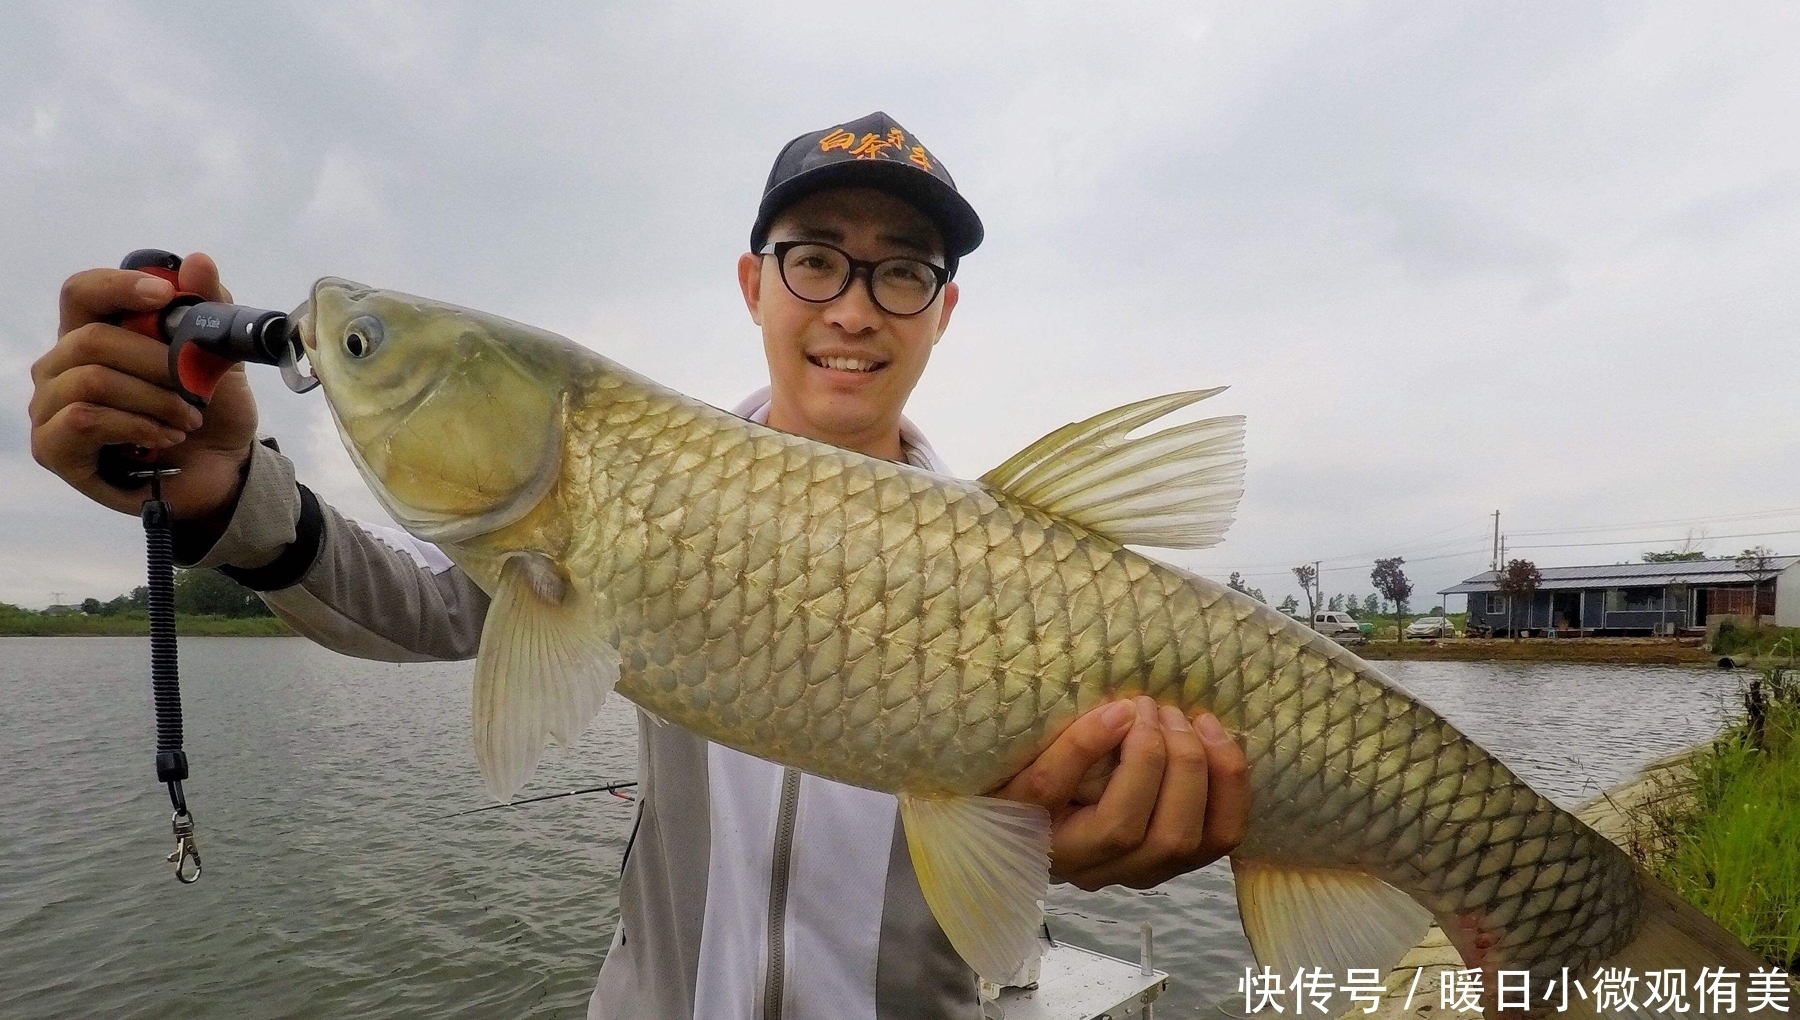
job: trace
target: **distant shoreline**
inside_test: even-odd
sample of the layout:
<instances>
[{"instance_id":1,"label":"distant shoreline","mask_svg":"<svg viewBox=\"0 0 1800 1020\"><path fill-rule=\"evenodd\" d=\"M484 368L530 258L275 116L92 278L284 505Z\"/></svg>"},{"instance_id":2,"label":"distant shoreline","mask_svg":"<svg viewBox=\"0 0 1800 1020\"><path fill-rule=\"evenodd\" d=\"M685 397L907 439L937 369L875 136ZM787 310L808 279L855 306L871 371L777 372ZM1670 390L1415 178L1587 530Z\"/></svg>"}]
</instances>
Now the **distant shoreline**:
<instances>
[{"instance_id":1,"label":"distant shoreline","mask_svg":"<svg viewBox=\"0 0 1800 1020\"><path fill-rule=\"evenodd\" d=\"M1457 639L1446 640L1372 641L1348 647L1355 654L1369 661L1474 661L1619 664L1636 665L1713 665L1719 657L1694 644L1648 639ZM147 637L149 624L142 616L110 617L75 614L48 616L34 614L25 618L0 619L0 637ZM185 636L284 637L297 635L275 617L234 618L201 616L177 616L177 632Z\"/></svg>"},{"instance_id":2,"label":"distant shoreline","mask_svg":"<svg viewBox=\"0 0 1800 1020\"><path fill-rule=\"evenodd\" d=\"M1371 641L1348 648L1355 654L1369 661L1415 660L1430 661L1502 661L1652 665L1715 665L1719 657L1694 644L1665 639L1497 639L1459 638L1445 640Z\"/></svg>"},{"instance_id":3,"label":"distant shoreline","mask_svg":"<svg viewBox=\"0 0 1800 1020\"><path fill-rule=\"evenodd\" d=\"M122 617L90 616L83 614L33 615L26 617L0 618L0 637L148 637L148 620L142 617L130 616ZM177 616L177 633L182 636L285 637L296 634L275 617L237 617Z\"/></svg>"}]
</instances>

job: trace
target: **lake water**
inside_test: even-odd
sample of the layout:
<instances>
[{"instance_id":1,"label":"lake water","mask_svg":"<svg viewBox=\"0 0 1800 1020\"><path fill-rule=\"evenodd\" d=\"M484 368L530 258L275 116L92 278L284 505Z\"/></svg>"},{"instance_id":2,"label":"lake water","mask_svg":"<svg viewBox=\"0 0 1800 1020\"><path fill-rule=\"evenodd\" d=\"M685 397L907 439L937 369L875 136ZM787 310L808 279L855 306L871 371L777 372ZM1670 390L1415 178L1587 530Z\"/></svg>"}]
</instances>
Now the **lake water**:
<instances>
[{"instance_id":1,"label":"lake water","mask_svg":"<svg viewBox=\"0 0 1800 1020\"><path fill-rule=\"evenodd\" d=\"M207 873L195 887L178 887L162 858L172 848L167 797L152 775L153 734L144 639L0 639L0 1016L8 1018L581 1017L615 921L616 871L632 822L632 805L604 793L448 819L449 813L484 804L468 743L469 663L391 665L344 658L297 639L183 639L185 737L194 775L187 788ZM1389 662L1390 675L1503 758L1543 793L1571 807L1655 758L1714 733L1739 684L1734 674L1674 668ZM1053 890L1049 921L1056 937L1135 960L1139 921L1156 926L1159 965L1176 976L1158 1017L1198 1016L1231 995L1250 954L1238 927L1228 868L1221 863L1152 892ZM635 714L617 699L573 750L549 752L528 794L635 778Z\"/></svg>"}]
</instances>

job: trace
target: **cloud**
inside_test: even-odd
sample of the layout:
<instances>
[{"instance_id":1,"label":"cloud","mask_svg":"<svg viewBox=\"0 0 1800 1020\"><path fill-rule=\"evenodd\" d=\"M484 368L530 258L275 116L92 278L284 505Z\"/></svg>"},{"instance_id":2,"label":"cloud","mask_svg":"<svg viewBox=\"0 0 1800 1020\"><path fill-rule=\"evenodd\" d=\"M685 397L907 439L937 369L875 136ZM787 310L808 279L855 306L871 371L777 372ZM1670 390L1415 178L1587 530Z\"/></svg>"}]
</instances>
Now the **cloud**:
<instances>
[{"instance_id":1,"label":"cloud","mask_svg":"<svg viewBox=\"0 0 1800 1020\"><path fill-rule=\"evenodd\" d=\"M28 254L0 284L0 400L13 406L0 465L16 483L1 495L0 600L43 605L52 587L104 595L138 583L135 525L96 513L24 454L25 369L54 339L57 282L145 244L214 253L241 301L289 308L327 273L450 300L557 330L677 388L726 405L761 382L760 350L731 272L773 154L792 135L882 108L924 137L983 215L989 241L962 265L963 302L909 410L958 469L975 475L1056 425L1162 389L1230 382L1209 412L1250 416L1246 505L1224 546L1181 559L1210 573L1407 554L1419 590L1435 590L1487 565L1483 520L1534 530L1800 506L1784 486L1800 465L1787 422L1800 296L1787 278L1800 253L1800 148L1792 76L1800 26L1782 4L1739 6L1730 19L1691 7L1141 4L1127 11L1063 2L1022 8L922 2L900 11L851 5L432 5L386 1L191 10L120 0L104 5L25 4L0 9L0 43L13 86L0 95L0 223ZM350 472L318 400L257 379L263 428L282 438L306 481L359 514L376 512ZM1618 547L1544 551L1544 563L1619 558ZM207 39L202 59L171 60Z\"/></svg>"}]
</instances>

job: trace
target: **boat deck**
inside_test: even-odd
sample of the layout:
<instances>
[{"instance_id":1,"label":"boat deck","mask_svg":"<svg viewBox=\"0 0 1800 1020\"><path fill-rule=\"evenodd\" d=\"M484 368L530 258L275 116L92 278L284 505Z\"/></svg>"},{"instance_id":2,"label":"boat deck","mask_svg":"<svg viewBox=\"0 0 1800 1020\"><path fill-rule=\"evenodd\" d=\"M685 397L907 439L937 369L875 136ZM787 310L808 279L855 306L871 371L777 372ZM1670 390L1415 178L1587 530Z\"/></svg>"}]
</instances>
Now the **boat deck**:
<instances>
[{"instance_id":1,"label":"boat deck","mask_svg":"<svg viewBox=\"0 0 1800 1020\"><path fill-rule=\"evenodd\" d=\"M1029 987L1001 989L997 997L983 1000L985 1016L997 1020L1123 1020L1149 1017L1155 1000L1167 989L1169 977L1147 961L1129 962L1066 944L1045 942L1037 983Z\"/></svg>"}]
</instances>

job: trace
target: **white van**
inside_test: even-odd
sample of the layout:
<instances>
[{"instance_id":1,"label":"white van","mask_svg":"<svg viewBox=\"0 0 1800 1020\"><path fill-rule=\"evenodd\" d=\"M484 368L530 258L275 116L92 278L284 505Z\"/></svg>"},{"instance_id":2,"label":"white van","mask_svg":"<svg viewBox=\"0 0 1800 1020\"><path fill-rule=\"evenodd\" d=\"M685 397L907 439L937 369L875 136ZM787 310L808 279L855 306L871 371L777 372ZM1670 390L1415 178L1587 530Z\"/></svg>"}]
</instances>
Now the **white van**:
<instances>
[{"instance_id":1,"label":"white van","mask_svg":"<svg viewBox=\"0 0 1800 1020\"><path fill-rule=\"evenodd\" d=\"M1339 611L1320 611L1314 614L1312 628L1316 631L1332 638L1341 644L1356 643L1364 640L1364 636L1355 620L1347 613Z\"/></svg>"}]
</instances>

